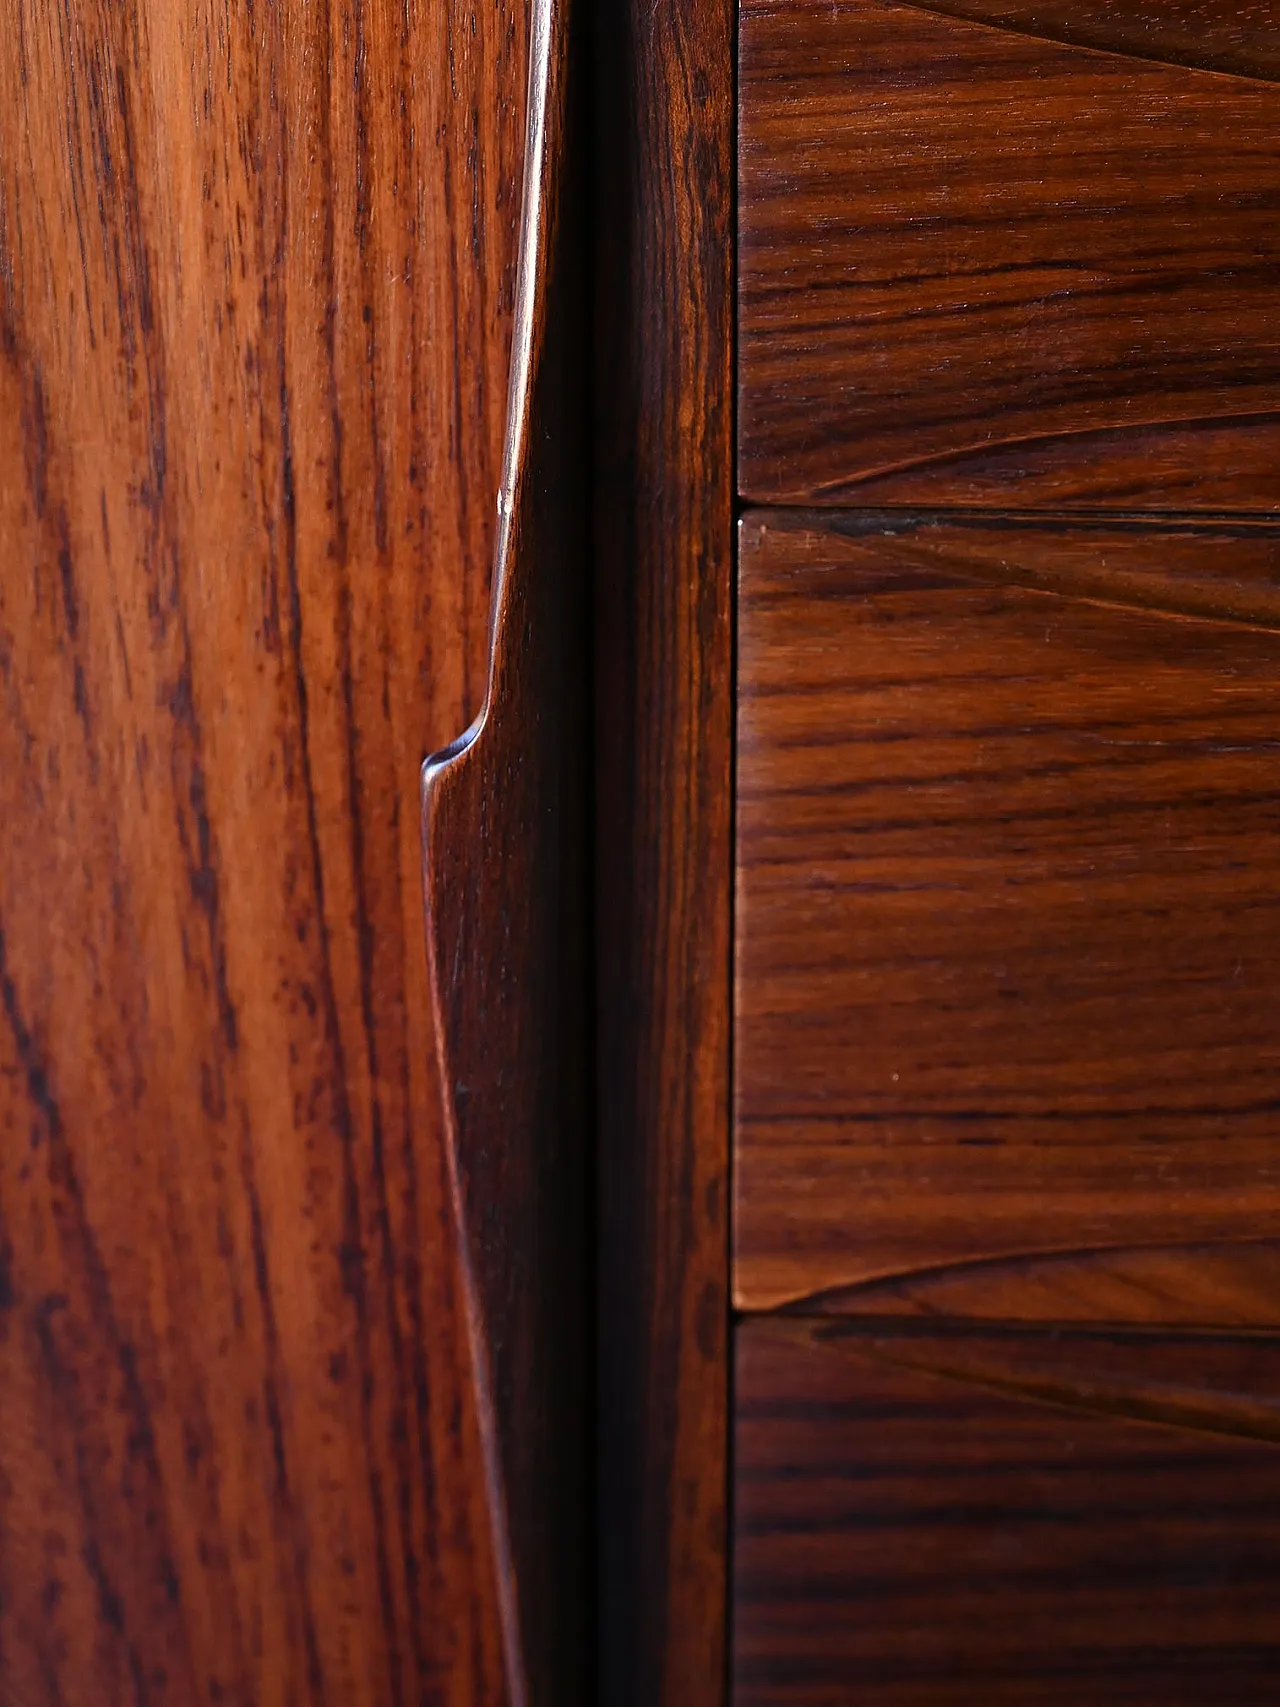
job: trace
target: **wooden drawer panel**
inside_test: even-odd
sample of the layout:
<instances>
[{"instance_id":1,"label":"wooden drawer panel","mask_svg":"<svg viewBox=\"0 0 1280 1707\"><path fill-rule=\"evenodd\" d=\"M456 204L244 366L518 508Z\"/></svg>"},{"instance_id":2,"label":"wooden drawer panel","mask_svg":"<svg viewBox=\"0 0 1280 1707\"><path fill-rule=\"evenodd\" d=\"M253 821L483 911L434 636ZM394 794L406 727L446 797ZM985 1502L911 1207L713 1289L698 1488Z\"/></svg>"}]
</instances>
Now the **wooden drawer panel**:
<instances>
[{"instance_id":1,"label":"wooden drawer panel","mask_svg":"<svg viewBox=\"0 0 1280 1707\"><path fill-rule=\"evenodd\" d=\"M1269 1337L1220 1340L1158 1336L859 1332L844 1324L749 1322L737 1332L733 1707L1103 1707L1249 1707L1274 1699L1280 1673L1280 1349Z\"/></svg>"},{"instance_id":2,"label":"wooden drawer panel","mask_svg":"<svg viewBox=\"0 0 1280 1707\"><path fill-rule=\"evenodd\" d=\"M874 1301L960 1285L973 1309L1003 1289L1010 1264L1040 1265L1028 1296L1059 1294L1049 1313L1208 1321L1280 1321L1275 1258L1251 1242L1274 1234L1280 1209L1280 1057L1276 1000L1280 954L1280 635L1267 631L1280 581L1280 535L1264 529L1084 529L1077 525L861 518L826 527L812 516L748 517L741 536L735 1090L735 1292L749 1310L843 1289L842 1308L868 1289ZM1118 598L1205 606L1216 594L1252 624L1101 602L1097 594L1113 570Z\"/></svg>"},{"instance_id":3,"label":"wooden drawer panel","mask_svg":"<svg viewBox=\"0 0 1280 1707\"><path fill-rule=\"evenodd\" d=\"M740 486L750 499L773 502L1102 503L1127 507L1277 509L1280 498L1280 5L1270 0L1242 9L1220 0L1154 0L1138 9L1081 0L951 0L929 9L877 0L743 0L740 39Z\"/></svg>"}]
</instances>

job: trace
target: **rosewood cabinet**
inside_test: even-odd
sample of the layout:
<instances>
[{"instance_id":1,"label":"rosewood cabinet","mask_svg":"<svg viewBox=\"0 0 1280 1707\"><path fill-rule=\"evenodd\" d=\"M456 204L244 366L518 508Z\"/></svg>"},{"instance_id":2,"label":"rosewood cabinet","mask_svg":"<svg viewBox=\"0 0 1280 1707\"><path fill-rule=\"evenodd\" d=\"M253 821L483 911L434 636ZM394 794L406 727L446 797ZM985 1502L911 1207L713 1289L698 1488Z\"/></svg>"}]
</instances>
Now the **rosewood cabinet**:
<instances>
[{"instance_id":1,"label":"rosewood cabinet","mask_svg":"<svg viewBox=\"0 0 1280 1707\"><path fill-rule=\"evenodd\" d=\"M1262 1699L1280 1674L1277 1382L1277 835L1280 179L1273 147L1279 17L1159 4L1125 16L1081 4L743 3L739 35L737 425L738 536L732 1194L733 1389L731 1699L733 1703L1193 1702Z\"/></svg>"},{"instance_id":2,"label":"rosewood cabinet","mask_svg":"<svg viewBox=\"0 0 1280 1707\"><path fill-rule=\"evenodd\" d=\"M1272 1L1150 0L1121 11L1087 0L617 0L117 6L8 0L0 91L0 1704L285 1707L938 1707L1267 1702L1280 1679L1280 22Z\"/></svg>"}]
</instances>

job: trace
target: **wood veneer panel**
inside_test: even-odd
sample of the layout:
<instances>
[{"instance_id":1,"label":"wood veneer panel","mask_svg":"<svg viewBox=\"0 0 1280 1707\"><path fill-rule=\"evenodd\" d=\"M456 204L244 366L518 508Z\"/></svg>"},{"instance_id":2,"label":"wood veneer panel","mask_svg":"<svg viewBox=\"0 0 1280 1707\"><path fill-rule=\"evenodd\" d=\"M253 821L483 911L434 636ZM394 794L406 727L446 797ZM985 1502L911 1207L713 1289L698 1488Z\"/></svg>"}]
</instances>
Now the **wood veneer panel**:
<instances>
[{"instance_id":1,"label":"wood veneer panel","mask_svg":"<svg viewBox=\"0 0 1280 1707\"><path fill-rule=\"evenodd\" d=\"M926 0L925 10L1018 30L1024 33L1104 51L1127 53L1141 60L1194 67L1273 81L1280 75L1280 10L1274 0L1252 0L1244 7L1231 0L1140 0L1120 10L1101 0Z\"/></svg>"},{"instance_id":2,"label":"wood veneer panel","mask_svg":"<svg viewBox=\"0 0 1280 1707\"><path fill-rule=\"evenodd\" d=\"M759 502L958 504L1102 503L1121 507L1274 510L1280 501L1280 179L1272 143L1280 117L1279 19L1270 3L1237 17L1228 7L1154 4L1121 15L1078 0L961 0L935 8L868 0L744 0L740 44L739 490Z\"/></svg>"},{"instance_id":3,"label":"wood veneer panel","mask_svg":"<svg viewBox=\"0 0 1280 1707\"><path fill-rule=\"evenodd\" d=\"M598 1082L600 1198L600 1517L602 1693L611 1704L713 1707L724 1698L728 1313L727 1219L732 738L732 310L733 0L692 0L672 7L627 0L598 29L595 92L596 389L593 478L596 613Z\"/></svg>"},{"instance_id":4,"label":"wood veneer panel","mask_svg":"<svg viewBox=\"0 0 1280 1707\"><path fill-rule=\"evenodd\" d=\"M1271 1336L1225 1339L1146 1335L927 1332L912 1335L753 1320L736 1332L734 1707L860 1702L869 1707L933 1707L977 1703L1252 1703L1270 1696L1280 1672L1275 1609L1280 1588L1280 1348Z\"/></svg>"},{"instance_id":5,"label":"wood veneer panel","mask_svg":"<svg viewBox=\"0 0 1280 1707\"><path fill-rule=\"evenodd\" d=\"M1229 1243L1135 1245L1008 1255L948 1263L829 1289L804 1300L804 1313L847 1316L918 1317L1037 1322L1041 1324L1127 1322L1188 1327L1273 1327L1280 1295L1280 1240L1249 1237Z\"/></svg>"},{"instance_id":6,"label":"wood veneer panel","mask_svg":"<svg viewBox=\"0 0 1280 1707\"><path fill-rule=\"evenodd\" d=\"M1280 1204L1280 1060L1275 1035L1280 635L1264 628L1121 606L1050 590L1060 523L966 524L954 562L927 524L871 518L844 533L822 532L813 518L753 516L742 525L740 569L735 1111L735 1293L746 1309L880 1281L946 1289L963 1270L969 1309L1018 1311L1020 1264L1050 1293L1082 1285L1103 1317L1276 1322L1275 1261L1257 1248ZM1158 584L1168 532L1128 533L1113 555L1149 592ZM1261 585L1269 542L1242 545L1208 529L1204 558ZM1144 1259L1165 1252L1151 1301L1141 1281ZM1075 1279L1040 1259L1073 1259ZM1114 553L1095 537L1099 564Z\"/></svg>"},{"instance_id":7,"label":"wood veneer panel","mask_svg":"<svg viewBox=\"0 0 1280 1707\"><path fill-rule=\"evenodd\" d=\"M364 1704L497 1701L503 1686L469 1350L456 1276L423 934L418 797L420 760L476 714L483 688L525 125L526 6L98 4L5 2L0 70L0 1628L0 1698L9 1703Z\"/></svg>"}]
</instances>

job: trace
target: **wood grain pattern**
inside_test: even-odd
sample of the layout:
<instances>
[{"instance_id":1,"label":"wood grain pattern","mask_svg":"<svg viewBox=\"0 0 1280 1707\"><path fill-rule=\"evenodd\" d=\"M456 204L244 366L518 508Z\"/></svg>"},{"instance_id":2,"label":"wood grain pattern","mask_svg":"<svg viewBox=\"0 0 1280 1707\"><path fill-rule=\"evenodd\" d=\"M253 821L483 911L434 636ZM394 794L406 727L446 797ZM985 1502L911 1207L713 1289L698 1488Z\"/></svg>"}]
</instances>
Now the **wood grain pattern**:
<instances>
[{"instance_id":1,"label":"wood grain pattern","mask_svg":"<svg viewBox=\"0 0 1280 1707\"><path fill-rule=\"evenodd\" d=\"M475 715L482 691L514 284L528 14L521 4L373 7L351 0L223 9L177 0L139 7L5 0L0 99L0 1309L0 1699L21 1704L342 1704L496 1701L503 1688L470 1357L455 1271L423 934L418 795L420 760Z\"/></svg>"},{"instance_id":2,"label":"wood grain pattern","mask_svg":"<svg viewBox=\"0 0 1280 1707\"><path fill-rule=\"evenodd\" d=\"M770 552L781 553L788 569L816 571L834 562L855 562L879 541L892 550L894 561L931 575L958 575L1101 602L1270 627L1280 624L1280 528L1254 518L1132 517L1105 515L964 512L903 514L897 510L779 512L756 517L768 531ZM752 550L758 542L748 515L745 534Z\"/></svg>"},{"instance_id":3,"label":"wood grain pattern","mask_svg":"<svg viewBox=\"0 0 1280 1707\"><path fill-rule=\"evenodd\" d=\"M879 0L744 0L740 43L739 274L740 360L739 489L752 500L775 502L1066 505L1275 511L1280 460L1280 180L1271 143L1280 115L1275 11L1164 3L1106 11L1087 0L959 0L935 9ZM1206 70L1160 61L1189 55L1197 33ZM1215 43L1227 53L1231 76L1213 58Z\"/></svg>"},{"instance_id":4,"label":"wood grain pattern","mask_svg":"<svg viewBox=\"0 0 1280 1707\"><path fill-rule=\"evenodd\" d=\"M600 1259L600 1527L602 1696L617 1707L715 1707L724 1697L728 1345L727 1203L732 694L732 312L733 0L690 0L675 7L630 0L600 18L595 69L596 388L594 481L597 696L597 915Z\"/></svg>"},{"instance_id":5,"label":"wood grain pattern","mask_svg":"<svg viewBox=\"0 0 1280 1707\"><path fill-rule=\"evenodd\" d=\"M1280 80L1280 8L1270 0L1138 0L1122 9L1108 5L1105 0L926 0L923 9L955 17L971 19L1049 39L1166 64L1189 66L1271 81Z\"/></svg>"},{"instance_id":6,"label":"wood grain pattern","mask_svg":"<svg viewBox=\"0 0 1280 1707\"><path fill-rule=\"evenodd\" d=\"M922 1270L1057 1253L1099 1253L1093 1278L1114 1304L1125 1290L1106 1253L1157 1246L1170 1253L1156 1316L1204 1320L1218 1278L1201 1280L1196 1247L1263 1238L1280 1203L1275 995L1280 919L1276 880L1277 634L1265 628L1123 607L1031 585L1057 523L973 526L954 565L940 546L913 558L914 524L902 519L821 533L812 519L758 515L743 523L740 566L735 1249L735 1296L747 1309ZM1158 579L1166 536L1131 534L1120 563L1149 587ZM1275 1292L1263 1266L1250 1316L1276 1322ZM1007 1268L970 1269L1006 1300L1015 1290ZM1130 1287L1122 1315L1145 1315L1142 1289ZM1205 555L1229 556L1230 544L1209 532ZM1246 1263L1231 1284L1250 1288Z\"/></svg>"},{"instance_id":7,"label":"wood grain pattern","mask_svg":"<svg viewBox=\"0 0 1280 1707\"><path fill-rule=\"evenodd\" d=\"M589 1338L591 1320L587 1212L585 945L588 907L584 837L589 727L585 699L581 370L580 207L569 178L570 8L566 0L535 0L531 46L529 123L508 434L500 495L490 679L481 713L467 733L423 767L423 819L427 930L453 1198L483 1442L492 1551L498 1567L507 1707L569 1707L584 1700L588 1665Z\"/></svg>"},{"instance_id":8,"label":"wood grain pattern","mask_svg":"<svg viewBox=\"0 0 1280 1707\"><path fill-rule=\"evenodd\" d=\"M1271 1335L1220 1340L1163 1335L852 1331L752 1321L737 1331L734 1707L857 1702L877 1707L983 1703L1253 1703L1270 1696L1280 1672L1275 1606L1280 1595L1280 1345Z\"/></svg>"},{"instance_id":9,"label":"wood grain pattern","mask_svg":"<svg viewBox=\"0 0 1280 1707\"><path fill-rule=\"evenodd\" d=\"M1156 1244L1019 1254L924 1267L902 1276L879 1277L811 1295L793 1308L797 1313L888 1318L894 1316L1036 1322L1046 1326L1071 1322L1100 1324L1130 1322L1187 1328L1274 1328L1280 1291L1280 1241L1263 1238L1243 1238L1229 1244Z\"/></svg>"}]
</instances>

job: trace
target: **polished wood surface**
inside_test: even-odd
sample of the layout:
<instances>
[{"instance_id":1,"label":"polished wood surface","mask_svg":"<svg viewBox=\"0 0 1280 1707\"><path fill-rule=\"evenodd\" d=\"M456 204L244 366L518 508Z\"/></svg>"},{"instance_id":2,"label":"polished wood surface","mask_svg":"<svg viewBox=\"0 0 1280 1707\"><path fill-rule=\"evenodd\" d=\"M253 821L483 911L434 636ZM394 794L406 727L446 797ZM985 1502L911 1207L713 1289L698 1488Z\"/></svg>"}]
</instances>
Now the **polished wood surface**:
<instances>
[{"instance_id":1,"label":"polished wood surface","mask_svg":"<svg viewBox=\"0 0 1280 1707\"><path fill-rule=\"evenodd\" d=\"M925 10L982 22L1096 50L1130 54L1140 60L1205 69L1273 81L1280 77L1280 9L1274 0L1250 0L1243 6L1232 0L1135 0L1120 9L1104 0L925 0Z\"/></svg>"},{"instance_id":2,"label":"polished wood surface","mask_svg":"<svg viewBox=\"0 0 1280 1707\"><path fill-rule=\"evenodd\" d=\"M569 0L534 0L526 167L507 444L500 492L490 679L481 715L460 739L426 763L423 782L423 831L428 945L451 1182L485 1463L490 1545L498 1567L498 1627L505 1658L506 1707L569 1707L585 1702L589 1670L590 1324L587 1179L586 788L589 757L583 579L581 198L568 119L573 77Z\"/></svg>"},{"instance_id":3,"label":"polished wood surface","mask_svg":"<svg viewBox=\"0 0 1280 1707\"><path fill-rule=\"evenodd\" d=\"M819 570L824 561L855 561L871 540L884 540L897 563L930 574L956 574L1112 604L1155 609L1180 616L1226 618L1261 627L1280 626L1280 527L1254 518L1199 519L1173 516L1156 519L1068 513L1030 521L1026 515L983 512L922 513L905 516L891 509L841 512L781 512L756 518L769 530L769 551L783 553L789 566ZM747 537L753 549L759 541L748 523Z\"/></svg>"},{"instance_id":4,"label":"polished wood surface","mask_svg":"<svg viewBox=\"0 0 1280 1707\"><path fill-rule=\"evenodd\" d=\"M17 1704L393 1704L498 1701L503 1685L471 1363L452 1234L422 926L419 764L478 711L483 690L525 125L525 7L282 5L212 9L175 0L139 7L5 3L0 93L0 1247L0 1699Z\"/></svg>"},{"instance_id":5,"label":"polished wood surface","mask_svg":"<svg viewBox=\"0 0 1280 1707\"><path fill-rule=\"evenodd\" d=\"M594 432L596 718L600 1337L599 1474L602 1694L615 1707L714 1707L724 1697L728 1347L727 1204L732 695L732 304L733 0L692 0L670 7L630 0L599 18L595 79L596 406Z\"/></svg>"},{"instance_id":6,"label":"polished wood surface","mask_svg":"<svg viewBox=\"0 0 1280 1707\"><path fill-rule=\"evenodd\" d=\"M1213 0L1147 0L1141 7L1105 8L1089 0L961 0L929 7L878 0L743 0L740 42L739 489L752 500L772 502L1069 505L1274 511L1280 503L1280 178L1273 142L1280 116L1280 15L1272 0L1241 10Z\"/></svg>"},{"instance_id":7,"label":"polished wood surface","mask_svg":"<svg viewBox=\"0 0 1280 1707\"><path fill-rule=\"evenodd\" d=\"M731 1668L734 1706L1258 1702L1280 1680L1280 1240L1277 831L1280 772L1280 219L1280 8L1215 0L743 0L739 44L738 490L762 509L741 522L737 643L733 1276L742 1319L736 1331Z\"/></svg>"},{"instance_id":8,"label":"polished wood surface","mask_svg":"<svg viewBox=\"0 0 1280 1707\"><path fill-rule=\"evenodd\" d=\"M940 1264L903 1274L865 1280L810 1295L796 1308L807 1314L1034 1322L1053 1328L1062 1323L1123 1323L1204 1328L1275 1327L1280 1295L1280 1240L1249 1236L1227 1243L1134 1245L1008 1255Z\"/></svg>"},{"instance_id":9,"label":"polished wood surface","mask_svg":"<svg viewBox=\"0 0 1280 1707\"><path fill-rule=\"evenodd\" d=\"M742 524L740 568L735 1088L735 1294L748 1309L870 1283L965 1270L970 1301L987 1286L989 1313L1007 1310L1020 1261L1071 1257L1106 1318L1213 1321L1223 1286L1237 1299L1227 1320L1277 1320L1273 1269L1250 1250L1203 1264L1203 1249L1267 1238L1280 1198L1275 1136L1280 1064L1275 1045L1279 633L1260 626L1101 602L1096 584L1114 553L1098 548L1085 597L1068 577L1050 592L1061 522L970 523L953 562L922 521L869 516L826 531L817 516L756 514ZM1165 531L1129 534L1116 563L1153 597L1162 570ZM1134 1264L1155 1248L1164 1252L1159 1305L1150 1305ZM1205 560L1230 562L1231 538L1206 529Z\"/></svg>"},{"instance_id":10,"label":"polished wood surface","mask_svg":"<svg viewBox=\"0 0 1280 1707\"><path fill-rule=\"evenodd\" d=\"M1268 1335L1219 1338L1170 1334L973 1332L750 1321L737 1330L735 1455L734 1706L948 1707L1163 1703L1249 1707L1273 1695L1280 1665L1280 1342Z\"/></svg>"}]
</instances>

